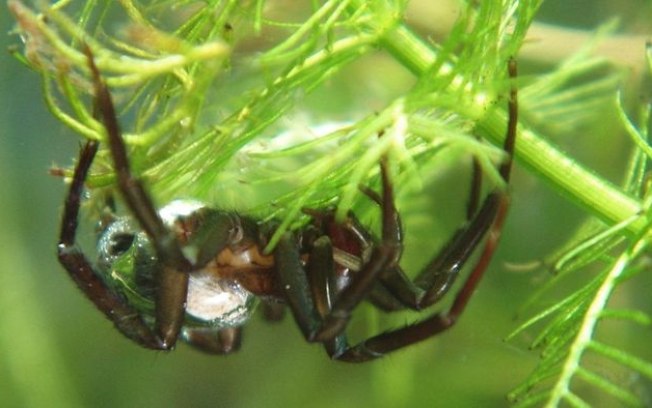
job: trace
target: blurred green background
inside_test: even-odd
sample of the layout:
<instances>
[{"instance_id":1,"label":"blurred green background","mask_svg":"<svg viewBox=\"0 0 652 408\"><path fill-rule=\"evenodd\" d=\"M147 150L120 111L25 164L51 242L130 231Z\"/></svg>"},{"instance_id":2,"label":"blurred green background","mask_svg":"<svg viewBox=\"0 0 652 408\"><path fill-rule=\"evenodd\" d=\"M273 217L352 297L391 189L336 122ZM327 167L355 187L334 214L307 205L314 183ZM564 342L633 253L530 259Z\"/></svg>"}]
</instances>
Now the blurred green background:
<instances>
[{"instance_id":1,"label":"blurred green background","mask_svg":"<svg viewBox=\"0 0 652 408\"><path fill-rule=\"evenodd\" d=\"M513 272L504 263L539 260L563 242L583 218L583 213L517 167L513 187L513 205L498 254L459 325L442 336L368 364L359 365L331 362L319 346L306 344L292 319L273 325L256 318L246 326L242 351L229 357L206 356L183 345L170 354L142 350L118 334L73 285L55 259L55 247L60 211L66 189L60 180L46 174L51 164L68 165L76 154L80 139L53 119L42 102L39 78L5 53L0 54L0 240L0 405L8 407L107 406L192 407L356 407L435 406L439 407L506 406L505 394L525 378L537 362L536 353L527 350L527 338L508 343L502 340L515 326L514 313L535 287L548 277L541 272ZM590 29L617 14L622 17L623 31L650 30L642 17L651 10L647 1L577 1L545 3L540 15L544 21ZM581 128L576 135L552 135L570 154L578 154L584 163L617 183L622 175L629 146L626 136L614 132L617 126L600 123L593 129ZM0 26L4 34L14 25L2 4ZM2 34L0 44L2 51L19 40ZM524 64L526 71L546 68ZM643 54L643 44L631 44Z\"/></svg>"}]
</instances>

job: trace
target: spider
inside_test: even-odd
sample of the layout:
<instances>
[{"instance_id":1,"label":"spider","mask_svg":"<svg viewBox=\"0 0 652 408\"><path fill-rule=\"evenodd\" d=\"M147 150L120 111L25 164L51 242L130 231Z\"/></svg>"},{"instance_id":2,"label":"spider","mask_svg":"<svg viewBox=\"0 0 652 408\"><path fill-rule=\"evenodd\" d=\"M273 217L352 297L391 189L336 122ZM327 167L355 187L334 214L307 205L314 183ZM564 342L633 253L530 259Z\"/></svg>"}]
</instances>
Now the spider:
<instances>
[{"instance_id":1,"label":"spider","mask_svg":"<svg viewBox=\"0 0 652 408\"><path fill-rule=\"evenodd\" d=\"M259 223L254 219L188 200L177 200L157 210L142 181L132 174L111 96L94 61L91 51L85 48L94 85L95 101L99 117L105 126L119 191L132 215L127 217L107 216L98 243L98 261L92 264L76 243L80 203L86 178L98 148L98 141L88 141L81 149L64 207L58 249L58 259L81 290L123 335L147 349L172 350L178 338L205 352L224 355L240 347L241 328L252 312L254 298L259 298L273 311L278 303L288 305L296 323L308 341L322 343L330 358L351 362L365 362L441 333L456 323L488 265L498 242L509 201L505 188L495 188L479 203L480 168L475 166L467 221L413 281L399 267L402 250L402 230L400 216L396 210L386 157L380 159L381 193L361 186L361 191L380 208L382 223L380 238L373 237L350 212L342 222L336 221L334 209L305 209L312 221L300 230L285 232L273 251L267 255L263 250L274 230L274 223ZM421 310L437 302L449 291L464 265L483 241L482 251L449 309L428 316L418 322L373 336L356 344L347 342L346 329L352 312L365 299L382 311L406 309ZM516 89L512 86L509 97L507 130L503 148L507 157L498 168L505 183L509 181L516 135L517 109ZM512 80L517 74L514 60L508 64Z\"/></svg>"}]
</instances>

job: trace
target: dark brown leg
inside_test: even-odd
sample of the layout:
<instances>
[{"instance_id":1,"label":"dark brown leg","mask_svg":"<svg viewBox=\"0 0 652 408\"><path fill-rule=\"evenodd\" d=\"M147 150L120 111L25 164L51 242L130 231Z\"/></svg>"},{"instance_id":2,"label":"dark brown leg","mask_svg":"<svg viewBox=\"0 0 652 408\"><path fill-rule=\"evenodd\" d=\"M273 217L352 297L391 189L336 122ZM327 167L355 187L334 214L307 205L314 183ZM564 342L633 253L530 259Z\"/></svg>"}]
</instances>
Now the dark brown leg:
<instances>
[{"instance_id":1,"label":"dark brown leg","mask_svg":"<svg viewBox=\"0 0 652 408\"><path fill-rule=\"evenodd\" d=\"M281 238L275 250L275 266L280 288L285 292L285 296L296 321L307 340L324 342L335 338L346 326L350 318L352 310L370 293L377 281L378 276L383 270L393 269L401 254L400 220L393 205L393 194L387 173L386 165L382 164L381 169L385 187L382 200L388 205L383 206L383 238L380 244L375 246L369 262L354 275L349 285L334 300L328 297L335 292L330 289L333 283L329 282L333 269L332 262L333 256L330 241L326 236L316 241L310 257L311 261L307 273L301 264L297 244L292 234L287 233Z\"/></svg>"},{"instance_id":2,"label":"dark brown leg","mask_svg":"<svg viewBox=\"0 0 652 408\"><path fill-rule=\"evenodd\" d=\"M453 285L462 267L473 253L499 216L501 204L498 203L501 192L493 193L486 198L478 211L476 202L481 189L481 178L476 160L474 164L471 194L468 209L470 215L473 211L473 216L467 225L459 229L443 249L422 271L413 283L399 270L386 272L381 275L381 280L388 290L407 307L419 310L435 303L443 297ZM516 127L518 120L517 92L515 87L511 87L508 108L508 126L503 148L509 157L500 165L499 171L505 182L509 181L516 134ZM510 60L508 67L511 79L517 77L515 60ZM369 192L365 192L373 199L378 202Z\"/></svg>"},{"instance_id":3,"label":"dark brown leg","mask_svg":"<svg viewBox=\"0 0 652 408\"><path fill-rule=\"evenodd\" d=\"M131 174L125 143L122 138L114 106L108 88L102 79L89 48L85 47L88 63L94 81L96 102L103 123L106 129L108 142L112 156L120 190L128 206L155 247L161 268L157 275L156 318L156 330L165 348L172 348L176 341L184 318L186 297L188 284L188 274L192 269L190 262L185 258L173 233L167 229L158 214L153 203L139 179Z\"/></svg>"},{"instance_id":4,"label":"dark brown leg","mask_svg":"<svg viewBox=\"0 0 652 408\"><path fill-rule=\"evenodd\" d=\"M483 274L495 250L509 202L508 195L502 190L489 194L469 224L457 231L441 253L427 265L413 284L397 265L402 249L402 233L400 217L394 206L392 187L388 177L386 161L382 159L381 166L383 197L363 187L363 192L381 205L383 222L381 243L375 248L370 260L330 306L328 276L333 266L326 261L332 258L332 249L328 240L314 247L306 279L299 261L298 249L289 234L279 243L275 257L281 285L286 289L286 296L299 326L308 340L323 342L327 351L333 358L358 362L376 358L386 353L422 340L446 330L454 324L464 309ZM352 347L348 345L345 334L341 334L349 320L352 311L358 303L372 293L381 297L376 301L395 310L396 302L387 301L388 293L407 307L419 310L436 302L451 288L462 267L485 237L486 241L482 254L448 312L438 314L419 323L373 337ZM509 181L516 131L517 115L516 92L513 88L510 94L508 127L504 148L509 157L500 167L499 171L505 182ZM471 195L478 194L480 187L480 178L474 175ZM388 292L372 291L377 282L381 282ZM514 62L509 64L510 75L516 75ZM471 207L478 206L471 202Z\"/></svg>"},{"instance_id":5,"label":"dark brown leg","mask_svg":"<svg viewBox=\"0 0 652 408\"><path fill-rule=\"evenodd\" d=\"M509 195L503 191L496 191L488 195L480 209L467 227L459 231L445 249L443 255L439 256L428 266L417 280L417 286L427 288L425 296L416 302L417 308L427 306L440 298L451 286L460 269L482 238L486 235L486 241L479 259L447 312L438 313L418 323L372 337L351 347L347 343L343 334L324 342L327 351L333 358L353 362L362 362L377 358L387 353L429 338L453 326L463 311L488 266L497 246L509 205ZM508 108L509 115L506 136L503 148L509 156L501 165L498 171L507 183L510 177L517 130L518 117L517 92L514 85L510 92ZM396 295L401 294L401 279L397 281L385 280L386 286ZM509 61L509 73L511 78L516 78L516 64L514 60ZM444 268L444 274L438 273L440 267ZM405 302L415 301L414 296Z\"/></svg>"},{"instance_id":6,"label":"dark brown leg","mask_svg":"<svg viewBox=\"0 0 652 408\"><path fill-rule=\"evenodd\" d=\"M383 238L380 244L375 246L369 262L352 277L350 284L337 294L334 289L335 285L331 280L333 271L333 252L329 237L322 237L315 242L310 255L310 261L306 272L301 263L296 241L291 233L286 233L279 242L275 250L275 266L280 288L285 292L285 297L297 323L307 340L324 342L327 348L336 351L345 343L344 337L338 335L342 332L349 320L353 309L371 293L378 280L378 275L384 271L393 270L401 254L401 236L400 219L393 205L393 192L388 175L384 157L381 166L381 173L383 180Z\"/></svg>"},{"instance_id":7,"label":"dark brown leg","mask_svg":"<svg viewBox=\"0 0 652 408\"><path fill-rule=\"evenodd\" d=\"M332 246L329 237L323 236L316 240L309 256L310 261L306 266L306 271L314 305L322 319L327 316L331 309L331 298L330 300L331 288L336 284L331 278L335 275L331 272L335 269Z\"/></svg>"},{"instance_id":8,"label":"dark brown leg","mask_svg":"<svg viewBox=\"0 0 652 408\"><path fill-rule=\"evenodd\" d=\"M216 354L223 355L238 351L241 345L242 331L240 327L235 328L227 328L218 330L206 328L201 328L185 329L183 334L185 341L197 349L210 354Z\"/></svg>"},{"instance_id":9,"label":"dark brown leg","mask_svg":"<svg viewBox=\"0 0 652 408\"><path fill-rule=\"evenodd\" d=\"M115 326L121 332L127 337L144 347L152 349L165 349L166 347L155 333L147 326L138 313L126 304L123 299L108 288L96 272L75 242L78 225L79 208L85 180L98 147L98 143L90 140L81 150L79 158L65 203L58 247L58 259L78 287Z\"/></svg>"},{"instance_id":10,"label":"dark brown leg","mask_svg":"<svg viewBox=\"0 0 652 408\"><path fill-rule=\"evenodd\" d=\"M496 248L509 203L507 195L495 195L491 198L492 206L496 208L496 216L495 221L488 233L487 241L478 262L457 295L449 311L437 314L420 322L410 325L372 337L352 347L347 347L338 351L333 357L342 361L357 362L362 362L377 358L390 352L421 341L438 334L446 330L454 325L465 308L469 300L486 269Z\"/></svg>"},{"instance_id":11,"label":"dark brown leg","mask_svg":"<svg viewBox=\"0 0 652 408\"><path fill-rule=\"evenodd\" d=\"M355 307L371 292L379 277L384 271L393 270L398 263L402 252L402 231L400 218L394 206L393 188L389 180L386 158L382 157L381 162L381 175L383 186L382 205L382 239L374 248L369 260L358 273L354 275L349 285L343 289L334 302L328 314L324 317L322 325L315 337L316 341L326 341L334 338L343 331L347 324Z\"/></svg>"}]
</instances>

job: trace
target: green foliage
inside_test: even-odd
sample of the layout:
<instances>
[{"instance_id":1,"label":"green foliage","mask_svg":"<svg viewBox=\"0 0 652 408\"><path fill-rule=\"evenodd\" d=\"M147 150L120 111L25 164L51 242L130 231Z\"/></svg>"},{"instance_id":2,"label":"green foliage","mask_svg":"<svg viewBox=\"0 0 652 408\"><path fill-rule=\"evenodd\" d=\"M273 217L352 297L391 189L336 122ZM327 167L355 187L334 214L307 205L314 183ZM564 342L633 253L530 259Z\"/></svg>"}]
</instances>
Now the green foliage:
<instances>
[{"instance_id":1,"label":"green foliage","mask_svg":"<svg viewBox=\"0 0 652 408\"><path fill-rule=\"evenodd\" d=\"M283 221L276 235L303 222L301 207L321 207L337 203L341 215L351 209L372 219L375 208L359 191L359 184L377 184L378 158L388 154L392 164L392 177L401 196L421 189L425 180L472 156L478 159L491 183L501 184L494 167L504 156L499 147L505 134L507 80L506 61L517 54L541 2L537 0L471 1L464 5L447 38L436 44L425 39L403 22L407 2L397 0L305 2L286 14L261 1L89 1L77 8L68 0L32 9L14 0L8 2L25 42L25 53L17 57L42 75L45 100L53 115L83 138L104 140L104 128L94 117L86 57L80 49L87 43L115 98L134 172L144 178L159 203L178 197L189 197ZM650 315L640 309L611 305L610 301L626 283L639 279L648 265L649 227L648 160L652 157L648 137L649 107L641 108L640 121L633 124L613 89L623 76L608 69L606 61L591 56L588 47L548 74L518 78L521 110L516 160L539 180L544 181L595 218L546 263L556 275L529 301L528 308L551 302L510 336L541 328L531 346L542 350L539 366L509 397L519 406L587 406L604 395L623 405L645 405L645 399L601 370L602 361L652 380L652 363L598 336L600 327L616 321L644 327L641 336L649 335ZM589 113L616 99L616 112L637 147L624 186L614 186L556 148L543 134L566 131L590 121ZM114 188L114 177L108 153L102 150L89 182L95 199ZM390 75L414 75L409 86L363 95L345 89L373 73L376 86L391 89ZM360 70L359 64L382 60L386 71ZM563 282L572 289L566 297L552 292ZM288 125L308 116L307 126ZM328 93L333 82L343 91Z\"/></svg>"},{"instance_id":2,"label":"green foliage","mask_svg":"<svg viewBox=\"0 0 652 408\"><path fill-rule=\"evenodd\" d=\"M556 275L531 298L530 306L539 301L545 294L561 288L579 274L590 274L581 279L582 284L575 284L571 294L561 299L553 295L554 304L535 315L511 334L510 339L538 324L543 326L530 347L541 350L541 361L523 384L509 394L518 407L542 406L555 407L564 403L578 408L610 403L625 406L643 406L649 403L647 396L625 386L619 381L617 372L631 373L652 380L652 363L612 344L613 338L599 335L599 328L614 322L622 322L640 327L634 332L647 337L652 324L652 318L649 313L634 308L611 305L611 300L626 283L649 268L650 224L650 199L648 182L650 151L648 143L651 105L644 106L640 113L640 126L635 126L627 116L619 98L616 104L620 119L639 149L634 151L623 190L640 198L644 208L642 212L610 227L589 222L584 230L592 230L586 239L572 241L559 255L551 256L550 269ZM625 232L629 225L643 218L648 224L641 233L625 240Z\"/></svg>"},{"instance_id":3,"label":"green foliage","mask_svg":"<svg viewBox=\"0 0 652 408\"><path fill-rule=\"evenodd\" d=\"M237 2L210 2L203 5L177 3L173 10L186 16L179 26L165 27L159 22L170 20L169 9L155 2L137 7L128 0L112 6L90 2L79 13L80 24L76 26L64 11L67 1L42 10L52 25L14 0L10 4L26 39L26 60L43 74L46 99L55 116L86 138L103 139L102 129L83 102L83 93L89 90L86 62L79 45L87 42L119 105L122 117L134 117L125 133L135 172L146 177L160 202L182 195L285 219L279 233L296 219L302 206L318 206L338 199L342 215L359 199L358 185L377 172L378 157L389 151L405 172L397 172L396 179L414 179L420 167L428 166L435 155L452 147L477 156L495 181L499 180L492 164L501 157L499 150L477 141L473 124L486 115L496 98L505 93L506 59L516 52L538 3L510 3L503 6L494 2L478 9L468 5L449 40L437 52L400 24L404 2L351 2L328 1L309 10L295 11L298 16L305 12L305 21L294 23L261 17L261 3L238 7ZM253 141L273 145L282 119L300 111L301 100L336 75L346 75L352 63L380 51L387 52L411 70L420 70L418 83L386 102L381 110L351 112L339 126L322 137L286 142L278 148L256 149L244 148ZM264 35L278 40L260 53L234 59L230 55L242 41ZM107 186L114 182L106 154L91 178L91 187ZM221 70L236 63L246 90L219 84ZM117 7L131 20L117 37L106 32L106 25ZM241 193L224 203L224 192L237 190ZM494 139L499 140L505 130L494 130ZM465 51L457 56L454 51L461 46ZM316 160L301 160L311 154Z\"/></svg>"}]
</instances>

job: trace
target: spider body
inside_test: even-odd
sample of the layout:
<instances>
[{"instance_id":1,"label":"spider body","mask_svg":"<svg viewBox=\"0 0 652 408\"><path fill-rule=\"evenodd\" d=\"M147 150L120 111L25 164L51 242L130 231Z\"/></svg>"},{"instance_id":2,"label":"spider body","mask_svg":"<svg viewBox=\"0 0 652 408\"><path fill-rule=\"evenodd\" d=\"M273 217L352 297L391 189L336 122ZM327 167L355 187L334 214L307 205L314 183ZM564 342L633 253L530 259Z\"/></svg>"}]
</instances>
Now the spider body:
<instances>
[{"instance_id":1,"label":"spider body","mask_svg":"<svg viewBox=\"0 0 652 408\"><path fill-rule=\"evenodd\" d=\"M243 220L235 214L221 212L227 229L231 231L223 248L201 268L189 275L186 312L190 326L203 326L217 329L240 326L248 319L253 309L254 297L252 292L262 294L262 290L250 291L236 281L236 271L242 276L262 271L257 276L270 275L272 257L260 255L258 245L243 238ZM100 234L98 242L98 273L106 278L107 284L111 284L137 309L150 316L154 316L158 259L155 249L144 232L140 231L136 222L128 216L112 219ZM159 213L166 226L174 232L177 240L184 245L187 254L192 248L188 243L210 209L198 201L176 200L163 207ZM264 286L269 279L263 279L257 286Z\"/></svg>"},{"instance_id":2,"label":"spider body","mask_svg":"<svg viewBox=\"0 0 652 408\"><path fill-rule=\"evenodd\" d=\"M100 118L104 124L121 194L132 215L125 217L109 217L99 239L97 263L90 262L76 244L78 216L84 183L98 147L98 142L90 141L82 148L65 204L58 249L59 260L76 284L120 332L143 347L159 350L171 350L179 338L204 351L216 354L230 353L239 347L241 330L253 311L254 298L259 298L272 311L280 304L287 305L307 341L322 343L330 357L343 361L363 362L426 339L450 328L460 316L485 270L495 249L509 202L506 192L500 188L492 191L479 203L480 169L475 165L468 219L438 255L412 280L403 273L399 263L402 252L402 229L400 216L394 205L394 196L386 157L380 159L381 193L363 187L362 192L379 207L382 223L380 237L373 237L351 213L342 221L335 219L335 209L304 209L312 221L300 230L284 232L272 253L263 252L275 228L275 223L263 223L235 213L212 208L196 201L174 201L157 211L142 181L132 175L110 94L94 62L90 50L86 48ZM449 309L426 316L419 322L379 334L353 345L347 341L346 328L351 315L360 302L368 301L383 311L407 309L421 310L439 301L449 290L477 246L481 252ZM513 87L509 99L509 117L504 147L508 158L500 166L499 173L508 183L516 134L517 111L516 92ZM510 76L515 77L515 64L510 62Z\"/></svg>"},{"instance_id":3,"label":"spider body","mask_svg":"<svg viewBox=\"0 0 652 408\"><path fill-rule=\"evenodd\" d=\"M284 295L275 278L275 256L262 253L274 225L259 225L254 219L231 212L216 210L200 202L192 200L175 200L159 210L159 217L174 234L185 255L194 262L210 253L210 259L201 259L202 267L189 274L184 323L181 329L181 337L193 346L197 331L215 336L222 330L237 329L246 323L253 313L256 298L261 298L266 303L284 303ZM151 326L155 314L158 256L148 237L130 216L110 218L99 235L97 271L111 289L123 296L128 304L140 313ZM370 250L376 242L351 213L343 224L335 221L335 210L305 210L313 216L313 222L293 235L303 268L310 264L311 252L322 242L330 242L333 273L326 278L325 298L320 299L321 313L326 314L334 297L350 284L352 277L368 259ZM225 232L223 241L201 241L196 235L212 229ZM201 342L198 347L208 352L221 353L233 350L209 349Z\"/></svg>"}]
</instances>

